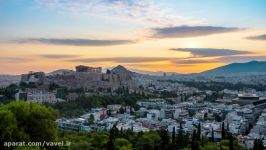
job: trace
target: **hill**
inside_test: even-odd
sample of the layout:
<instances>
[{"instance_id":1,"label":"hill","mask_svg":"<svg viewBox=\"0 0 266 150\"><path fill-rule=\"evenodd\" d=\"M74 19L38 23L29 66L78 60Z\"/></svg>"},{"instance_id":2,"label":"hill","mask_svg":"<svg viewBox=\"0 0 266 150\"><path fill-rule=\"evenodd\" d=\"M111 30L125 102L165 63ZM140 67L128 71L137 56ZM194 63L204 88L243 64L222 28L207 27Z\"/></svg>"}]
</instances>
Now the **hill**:
<instances>
[{"instance_id":1,"label":"hill","mask_svg":"<svg viewBox=\"0 0 266 150\"><path fill-rule=\"evenodd\" d=\"M210 70L202 72L201 74L208 75L214 75L227 74L244 73L265 73L266 71L266 61L249 61L251 62L241 63L234 63L220 67Z\"/></svg>"},{"instance_id":2,"label":"hill","mask_svg":"<svg viewBox=\"0 0 266 150\"><path fill-rule=\"evenodd\" d=\"M127 69L123 66L121 65L119 65L117 66L111 70L111 73L118 74L135 74L135 73Z\"/></svg>"}]
</instances>

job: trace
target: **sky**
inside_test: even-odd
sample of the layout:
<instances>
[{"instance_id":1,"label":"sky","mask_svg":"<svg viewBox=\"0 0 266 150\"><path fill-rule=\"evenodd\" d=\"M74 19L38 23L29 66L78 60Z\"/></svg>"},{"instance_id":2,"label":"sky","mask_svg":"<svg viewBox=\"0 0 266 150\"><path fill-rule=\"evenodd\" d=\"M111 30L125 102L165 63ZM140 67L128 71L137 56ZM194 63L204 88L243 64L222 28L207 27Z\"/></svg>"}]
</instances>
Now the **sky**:
<instances>
[{"instance_id":1,"label":"sky","mask_svg":"<svg viewBox=\"0 0 266 150\"><path fill-rule=\"evenodd\" d=\"M266 61L266 0L260 0L166 0L63 0L0 0L0 74L19 74L31 71L42 71L49 72L59 69L74 69L75 65L99 66L106 68L112 68L118 65L122 65L132 70L173 72L182 73L197 73L235 62L246 62L254 60L261 61Z\"/></svg>"}]
</instances>

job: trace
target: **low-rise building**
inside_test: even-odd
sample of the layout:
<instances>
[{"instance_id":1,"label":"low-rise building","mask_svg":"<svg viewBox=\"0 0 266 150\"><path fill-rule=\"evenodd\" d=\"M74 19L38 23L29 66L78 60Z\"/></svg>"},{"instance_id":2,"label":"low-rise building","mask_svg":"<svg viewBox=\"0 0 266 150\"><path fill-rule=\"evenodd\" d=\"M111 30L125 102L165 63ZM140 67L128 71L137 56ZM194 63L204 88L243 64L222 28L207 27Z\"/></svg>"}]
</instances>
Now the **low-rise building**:
<instances>
[{"instance_id":1,"label":"low-rise building","mask_svg":"<svg viewBox=\"0 0 266 150\"><path fill-rule=\"evenodd\" d=\"M122 107L120 104L113 104L111 105L107 105L107 109L109 109L111 115L112 114L117 114L120 110Z\"/></svg>"},{"instance_id":2,"label":"low-rise building","mask_svg":"<svg viewBox=\"0 0 266 150\"><path fill-rule=\"evenodd\" d=\"M56 120L58 128L61 130L65 130L80 131L84 131L88 132L92 130L91 129L89 126L84 125L84 124L86 120L81 118L76 118L78 119L60 119Z\"/></svg>"},{"instance_id":3,"label":"low-rise building","mask_svg":"<svg viewBox=\"0 0 266 150\"><path fill-rule=\"evenodd\" d=\"M148 110L147 117L148 120L158 120L162 118L162 114L160 110Z\"/></svg>"},{"instance_id":4,"label":"low-rise building","mask_svg":"<svg viewBox=\"0 0 266 150\"><path fill-rule=\"evenodd\" d=\"M210 140L212 137L212 135L213 133L214 141L221 141L221 129L222 131L221 126L221 124L220 123L210 122L206 122L208 123L204 123L202 126L202 135L203 135L209 138Z\"/></svg>"},{"instance_id":5,"label":"low-rise building","mask_svg":"<svg viewBox=\"0 0 266 150\"><path fill-rule=\"evenodd\" d=\"M262 97L257 96L259 95L253 94L249 94L245 93L243 94L238 94L238 97L232 100L233 105L234 104L245 105L249 104L253 104L261 102L266 103L266 98Z\"/></svg>"},{"instance_id":6,"label":"low-rise building","mask_svg":"<svg viewBox=\"0 0 266 150\"><path fill-rule=\"evenodd\" d=\"M166 104L166 101L163 99L147 99L143 100L137 101L137 104L142 107L149 108L159 108Z\"/></svg>"},{"instance_id":7,"label":"low-rise building","mask_svg":"<svg viewBox=\"0 0 266 150\"><path fill-rule=\"evenodd\" d=\"M189 117L189 112L187 110L179 108L180 109L176 109L173 115L174 117L174 119L183 120Z\"/></svg>"}]
</instances>

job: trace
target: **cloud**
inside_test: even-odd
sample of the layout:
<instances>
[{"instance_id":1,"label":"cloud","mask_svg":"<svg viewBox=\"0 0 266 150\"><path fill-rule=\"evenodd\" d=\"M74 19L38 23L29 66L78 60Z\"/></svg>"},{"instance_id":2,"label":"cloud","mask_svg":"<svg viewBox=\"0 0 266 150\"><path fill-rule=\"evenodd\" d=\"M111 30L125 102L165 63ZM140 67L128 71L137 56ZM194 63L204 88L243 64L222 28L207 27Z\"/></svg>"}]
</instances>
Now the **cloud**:
<instances>
[{"instance_id":1,"label":"cloud","mask_svg":"<svg viewBox=\"0 0 266 150\"><path fill-rule=\"evenodd\" d=\"M3 63L22 63L26 62L33 61L33 59L27 58L13 57L0 57L0 62Z\"/></svg>"},{"instance_id":2,"label":"cloud","mask_svg":"<svg viewBox=\"0 0 266 150\"><path fill-rule=\"evenodd\" d=\"M146 68L152 69L156 69L160 70L160 68L166 68L170 66L185 67L196 66L194 65L205 63L212 63L212 61L202 60L194 60L181 58L169 57L114 57L110 58L92 58L76 59L68 60L69 62L84 63L93 63L110 62L118 64L122 64L127 67L129 67L132 69L137 67L138 68L143 68L148 69Z\"/></svg>"},{"instance_id":3,"label":"cloud","mask_svg":"<svg viewBox=\"0 0 266 150\"><path fill-rule=\"evenodd\" d=\"M99 62L107 62L124 63L141 63L152 62L167 61L175 59L177 59L178 58L161 57L111 57L109 58L87 58L75 59L69 60L67 61L74 62L90 63Z\"/></svg>"},{"instance_id":4,"label":"cloud","mask_svg":"<svg viewBox=\"0 0 266 150\"><path fill-rule=\"evenodd\" d=\"M148 67L146 68L154 67L158 67L169 66L169 64L180 66L190 66L198 64L218 62L218 61L214 59L210 60L194 59L181 58L169 57L114 57L110 58L89 58L77 59L67 60L71 62L88 63L92 63L107 62L111 62L119 64L123 64L128 66L137 67ZM158 66L158 64L153 64L153 62L166 62L170 63L168 64L163 63Z\"/></svg>"},{"instance_id":5,"label":"cloud","mask_svg":"<svg viewBox=\"0 0 266 150\"><path fill-rule=\"evenodd\" d=\"M41 55L38 55L41 57L51 59L59 59L74 58L81 56L79 55L71 55L57 54L45 54Z\"/></svg>"},{"instance_id":6,"label":"cloud","mask_svg":"<svg viewBox=\"0 0 266 150\"><path fill-rule=\"evenodd\" d=\"M194 57L214 57L225 56L240 55L247 54L251 54L252 52L236 50L228 49L223 49L207 48L173 48L169 50L173 50L183 52L187 52L192 53L190 54Z\"/></svg>"},{"instance_id":7,"label":"cloud","mask_svg":"<svg viewBox=\"0 0 266 150\"><path fill-rule=\"evenodd\" d=\"M232 27L225 27L207 26L176 26L174 27L155 28L154 28L151 30L155 33L152 36L152 37L157 38L185 38L192 37L205 36L215 34L225 33L230 32L234 32L239 31L244 29Z\"/></svg>"},{"instance_id":8,"label":"cloud","mask_svg":"<svg viewBox=\"0 0 266 150\"><path fill-rule=\"evenodd\" d=\"M65 39L47 38L31 38L27 39L21 39L12 41L12 42L21 43L40 43L56 45L63 45L80 46L105 46L118 45L134 43L134 41L126 40L105 40L87 39Z\"/></svg>"},{"instance_id":9,"label":"cloud","mask_svg":"<svg viewBox=\"0 0 266 150\"><path fill-rule=\"evenodd\" d=\"M233 62L234 60L238 61L245 60L247 61L252 60L259 60L263 59L263 55L259 57L245 56L236 56L234 55L243 54L249 54L249 52L233 50L219 49L206 49L210 51L204 51L200 49L201 52L192 54L196 56L186 58L168 57L119 57L97 58L84 58L65 60L69 62L88 63L96 63L107 62L111 62L119 64L125 64L129 66L142 67L154 67L159 65L154 64L152 63L157 62L165 62L163 63L158 66L164 65L169 65L170 64L180 66L192 66L200 64L217 63L222 63ZM219 58L207 59L200 59L200 57L217 57ZM215 53L211 51L219 51ZM265 60L266 58L266 57L264 57ZM164 63L169 62L166 64Z\"/></svg>"},{"instance_id":10,"label":"cloud","mask_svg":"<svg viewBox=\"0 0 266 150\"><path fill-rule=\"evenodd\" d=\"M191 65L197 64L210 63L218 62L218 60L214 59L209 60L195 59L178 59L180 60L175 60L171 62L175 64Z\"/></svg>"},{"instance_id":11,"label":"cloud","mask_svg":"<svg viewBox=\"0 0 266 150\"><path fill-rule=\"evenodd\" d=\"M145 70L148 69L155 69L156 67L156 70L160 70L164 68L169 68L169 64L159 64L161 65L155 64L151 64L150 62L150 64L134 63L132 64L125 64L125 66L130 67L135 71L137 71L142 71L137 69L137 70L136 69L136 67L139 68L141 68ZM173 64L176 66L183 66L182 64L178 65L180 64ZM134 67L135 69L133 69Z\"/></svg>"},{"instance_id":12,"label":"cloud","mask_svg":"<svg viewBox=\"0 0 266 150\"><path fill-rule=\"evenodd\" d=\"M266 34L261 34L263 35L251 36L247 37L247 39L252 40L264 40L265 42L266 38Z\"/></svg>"},{"instance_id":13,"label":"cloud","mask_svg":"<svg viewBox=\"0 0 266 150\"><path fill-rule=\"evenodd\" d=\"M179 15L177 15L176 10L160 5L154 0L44 0L46 1L40 0L35 0L40 7L47 7L59 10L59 11L66 12L82 14L92 15L100 17L123 20L137 22L141 23L146 26L148 25L155 26L160 26L173 25L180 24L180 22L184 23L199 23L203 21L192 18L190 17L186 17Z\"/></svg>"}]
</instances>

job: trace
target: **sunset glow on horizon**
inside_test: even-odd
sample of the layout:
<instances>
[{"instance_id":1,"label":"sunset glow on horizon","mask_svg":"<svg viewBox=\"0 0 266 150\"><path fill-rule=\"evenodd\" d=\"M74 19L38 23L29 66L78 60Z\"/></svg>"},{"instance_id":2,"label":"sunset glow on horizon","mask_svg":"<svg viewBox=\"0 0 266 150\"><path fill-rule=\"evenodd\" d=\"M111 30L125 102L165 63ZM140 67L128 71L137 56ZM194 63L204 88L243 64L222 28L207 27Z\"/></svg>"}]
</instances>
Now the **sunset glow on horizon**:
<instances>
[{"instance_id":1,"label":"sunset glow on horizon","mask_svg":"<svg viewBox=\"0 0 266 150\"><path fill-rule=\"evenodd\" d=\"M122 65L131 70L175 72L180 73L197 73L235 62L246 62L254 60L266 61L266 0L256 0L252 1L246 0L223 0L219 1L213 0L200 1L196 0L171 0L167 1L151 0L145 0L141 1L133 0L51 0L44 1L40 0L0 0L0 74L19 74L31 71L39 71L50 72L59 69L73 69L76 65L99 66L106 68L112 68L118 65Z\"/></svg>"}]
</instances>

